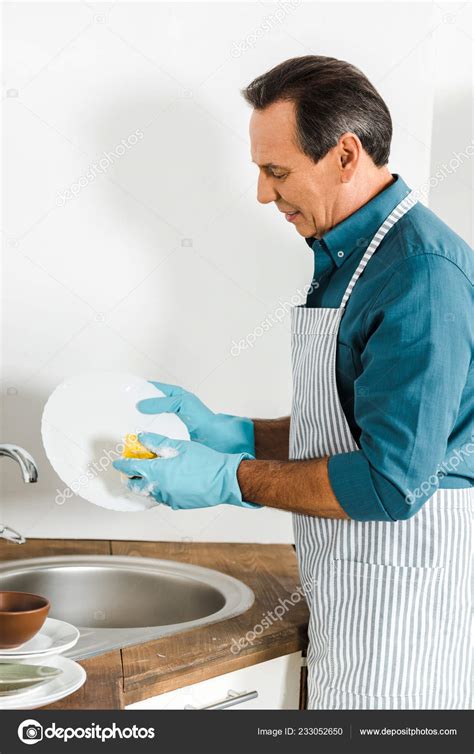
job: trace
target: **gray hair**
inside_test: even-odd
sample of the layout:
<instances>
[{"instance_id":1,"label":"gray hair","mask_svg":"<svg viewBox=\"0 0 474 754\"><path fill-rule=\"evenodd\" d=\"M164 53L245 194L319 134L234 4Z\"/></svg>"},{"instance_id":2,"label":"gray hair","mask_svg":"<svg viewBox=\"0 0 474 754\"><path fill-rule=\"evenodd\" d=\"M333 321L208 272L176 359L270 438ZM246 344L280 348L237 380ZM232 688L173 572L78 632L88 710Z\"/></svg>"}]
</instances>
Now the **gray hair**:
<instances>
[{"instance_id":1,"label":"gray hair","mask_svg":"<svg viewBox=\"0 0 474 754\"><path fill-rule=\"evenodd\" d=\"M364 74L348 62L330 57L310 55L286 60L253 80L241 93L254 109L261 110L273 103L282 100L294 102L296 111L296 141L301 150L316 162L326 155L337 143L340 136L347 132L356 133L364 149L378 168L388 163L392 134L392 123L390 113L385 102Z\"/></svg>"}]
</instances>

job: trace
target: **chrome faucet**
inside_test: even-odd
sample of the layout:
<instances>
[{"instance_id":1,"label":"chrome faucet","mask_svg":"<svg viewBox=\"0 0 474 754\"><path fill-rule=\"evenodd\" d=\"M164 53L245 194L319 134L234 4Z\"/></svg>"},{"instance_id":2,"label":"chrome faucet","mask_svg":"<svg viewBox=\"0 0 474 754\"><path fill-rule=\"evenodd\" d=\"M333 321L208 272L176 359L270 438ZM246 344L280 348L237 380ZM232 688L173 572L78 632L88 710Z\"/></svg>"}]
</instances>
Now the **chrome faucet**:
<instances>
[{"instance_id":1,"label":"chrome faucet","mask_svg":"<svg viewBox=\"0 0 474 754\"><path fill-rule=\"evenodd\" d=\"M22 447L11 444L0 444L0 456L5 456L11 458L17 462L21 471L24 483L33 483L37 482L38 476L38 472L36 464L31 455ZM26 542L26 538L13 529L5 525L0 524L0 537L18 544Z\"/></svg>"}]
</instances>

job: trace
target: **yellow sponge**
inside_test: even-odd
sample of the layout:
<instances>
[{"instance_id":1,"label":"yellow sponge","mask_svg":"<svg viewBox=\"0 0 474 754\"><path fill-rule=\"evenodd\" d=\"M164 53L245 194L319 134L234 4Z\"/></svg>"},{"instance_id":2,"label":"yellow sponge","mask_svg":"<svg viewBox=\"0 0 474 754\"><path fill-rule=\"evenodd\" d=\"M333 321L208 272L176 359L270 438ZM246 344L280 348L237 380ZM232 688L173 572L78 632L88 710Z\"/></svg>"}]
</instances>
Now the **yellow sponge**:
<instances>
[{"instance_id":1,"label":"yellow sponge","mask_svg":"<svg viewBox=\"0 0 474 754\"><path fill-rule=\"evenodd\" d=\"M122 457L127 458L152 459L158 456L140 443L136 434L127 434L124 439L124 448L122 452Z\"/></svg>"}]
</instances>

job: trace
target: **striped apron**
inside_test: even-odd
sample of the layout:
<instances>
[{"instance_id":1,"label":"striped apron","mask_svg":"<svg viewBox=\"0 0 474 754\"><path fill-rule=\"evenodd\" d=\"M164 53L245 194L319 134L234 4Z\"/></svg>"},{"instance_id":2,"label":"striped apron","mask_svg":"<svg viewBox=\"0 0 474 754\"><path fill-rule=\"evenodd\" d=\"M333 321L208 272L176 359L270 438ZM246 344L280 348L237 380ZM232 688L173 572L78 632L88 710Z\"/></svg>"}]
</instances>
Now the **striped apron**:
<instances>
[{"instance_id":1,"label":"striped apron","mask_svg":"<svg viewBox=\"0 0 474 754\"><path fill-rule=\"evenodd\" d=\"M411 519L389 522L323 518L294 513L292 517L300 576L310 610L308 655L308 709L463 709L472 707L470 628L472 598L470 585L472 541L471 517L474 506L474 489L438 489ZM289 459L319 458L360 449L353 438L338 397L336 378L336 356L339 325L354 286L388 230L417 202L412 192L395 208L373 237L345 292L339 308L309 308L304 305L291 308L293 390L289 453Z\"/></svg>"}]
</instances>

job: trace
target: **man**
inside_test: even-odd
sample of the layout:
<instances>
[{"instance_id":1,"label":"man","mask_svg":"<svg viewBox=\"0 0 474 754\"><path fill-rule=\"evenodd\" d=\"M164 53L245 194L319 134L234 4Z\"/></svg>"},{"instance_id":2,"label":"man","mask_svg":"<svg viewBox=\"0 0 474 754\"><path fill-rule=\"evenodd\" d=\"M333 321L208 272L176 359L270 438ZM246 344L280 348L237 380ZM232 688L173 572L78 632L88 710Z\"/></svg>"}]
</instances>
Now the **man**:
<instances>
[{"instance_id":1,"label":"man","mask_svg":"<svg viewBox=\"0 0 474 754\"><path fill-rule=\"evenodd\" d=\"M292 511L300 574L310 609L308 675L309 709L374 709L471 708L469 651L471 518L474 500L473 369L474 322L472 292L474 266L470 247L416 199L401 177L387 169L392 130L389 111L378 93L358 68L334 58L307 56L286 61L254 80L242 93L253 108L250 124L252 158L259 168L258 201L274 204L314 251L315 271L307 303L292 309L293 398L291 416L272 420L242 418L210 411L197 397L177 386L154 383L166 395L138 404L145 413L176 412L189 428L191 442L144 434L139 437L151 451L171 447L180 453L173 458L115 462L116 467L133 477L128 486L139 491L146 484L155 498L175 508L204 507L224 502L247 507L266 506Z\"/></svg>"}]
</instances>

